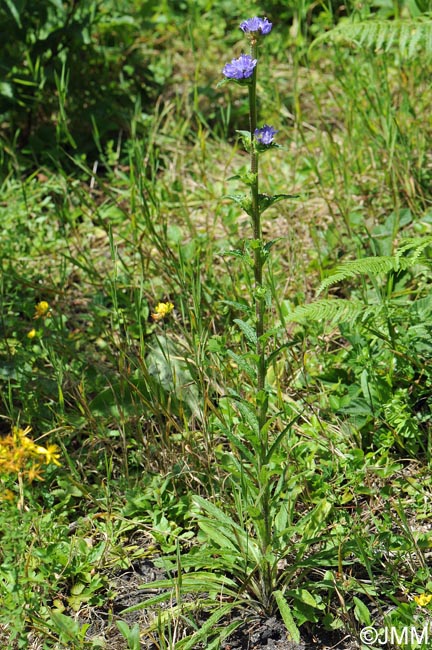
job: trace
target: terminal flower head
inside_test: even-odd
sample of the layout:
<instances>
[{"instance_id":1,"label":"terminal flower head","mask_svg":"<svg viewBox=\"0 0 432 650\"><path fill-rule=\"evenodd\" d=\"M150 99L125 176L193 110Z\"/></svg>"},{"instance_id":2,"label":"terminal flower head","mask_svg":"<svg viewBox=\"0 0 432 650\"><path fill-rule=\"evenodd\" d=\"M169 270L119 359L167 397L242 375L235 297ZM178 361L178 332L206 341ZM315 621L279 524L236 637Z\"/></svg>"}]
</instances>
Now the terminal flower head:
<instances>
[{"instance_id":1,"label":"terminal flower head","mask_svg":"<svg viewBox=\"0 0 432 650\"><path fill-rule=\"evenodd\" d=\"M262 145L269 145L273 143L274 136L278 131L272 127L268 125L263 125L263 127L259 129L255 129L254 135L258 143Z\"/></svg>"},{"instance_id":2,"label":"terminal flower head","mask_svg":"<svg viewBox=\"0 0 432 650\"><path fill-rule=\"evenodd\" d=\"M156 321L162 320L163 318L173 311L174 307L174 305L170 302L162 303L162 302L157 304L155 311L152 315L152 319Z\"/></svg>"},{"instance_id":3,"label":"terminal flower head","mask_svg":"<svg viewBox=\"0 0 432 650\"><path fill-rule=\"evenodd\" d=\"M253 17L244 21L240 24L240 29L245 33L260 33L263 35L269 34L272 28L272 23L266 18Z\"/></svg>"},{"instance_id":4,"label":"terminal flower head","mask_svg":"<svg viewBox=\"0 0 432 650\"><path fill-rule=\"evenodd\" d=\"M48 316L50 316L50 307L49 303L45 301L40 301L42 302L37 303L35 307L35 313L34 317L35 319L44 318Z\"/></svg>"},{"instance_id":5,"label":"terminal flower head","mask_svg":"<svg viewBox=\"0 0 432 650\"><path fill-rule=\"evenodd\" d=\"M234 59L229 63L225 65L222 72L229 79L234 79L239 80L248 78L252 76L254 69L257 63L257 59L254 59L249 55L242 54L238 59Z\"/></svg>"}]
</instances>

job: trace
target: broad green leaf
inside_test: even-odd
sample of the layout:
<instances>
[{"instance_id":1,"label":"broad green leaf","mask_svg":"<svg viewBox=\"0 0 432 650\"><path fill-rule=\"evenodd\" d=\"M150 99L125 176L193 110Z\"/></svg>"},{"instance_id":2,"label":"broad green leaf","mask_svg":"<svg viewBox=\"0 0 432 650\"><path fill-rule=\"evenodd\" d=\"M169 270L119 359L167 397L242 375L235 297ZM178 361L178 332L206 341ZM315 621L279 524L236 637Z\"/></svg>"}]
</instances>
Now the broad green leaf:
<instances>
[{"instance_id":1,"label":"broad green leaf","mask_svg":"<svg viewBox=\"0 0 432 650\"><path fill-rule=\"evenodd\" d=\"M295 591L295 597L302 601L304 603L314 608L317 608L319 604L313 596L308 590L302 588Z\"/></svg>"},{"instance_id":2,"label":"broad green leaf","mask_svg":"<svg viewBox=\"0 0 432 650\"><path fill-rule=\"evenodd\" d=\"M129 650L140 650L141 646L140 641L140 631L139 626L136 622L131 629L126 622L121 620L117 620L116 624L120 632L125 639L128 643Z\"/></svg>"},{"instance_id":3,"label":"broad green leaf","mask_svg":"<svg viewBox=\"0 0 432 650\"><path fill-rule=\"evenodd\" d=\"M167 337L163 336L156 336L152 345L149 353L146 358L147 369L150 377L168 393L173 393L178 400L185 403L196 417L202 418L202 410L200 402L198 388L192 376L186 357L185 351L173 341Z\"/></svg>"},{"instance_id":4,"label":"broad green leaf","mask_svg":"<svg viewBox=\"0 0 432 650\"><path fill-rule=\"evenodd\" d=\"M366 605L357 597L353 595L353 602L355 603L354 614L357 621L363 625L368 626L371 624L371 620L370 613Z\"/></svg>"}]
</instances>

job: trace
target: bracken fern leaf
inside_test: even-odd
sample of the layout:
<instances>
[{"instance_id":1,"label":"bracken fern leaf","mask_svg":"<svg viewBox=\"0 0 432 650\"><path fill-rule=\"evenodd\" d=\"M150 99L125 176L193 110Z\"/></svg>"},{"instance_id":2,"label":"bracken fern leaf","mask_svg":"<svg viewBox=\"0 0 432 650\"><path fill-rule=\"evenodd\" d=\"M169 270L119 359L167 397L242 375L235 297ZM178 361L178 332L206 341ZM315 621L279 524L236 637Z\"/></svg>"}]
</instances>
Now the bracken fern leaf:
<instances>
[{"instance_id":1,"label":"bracken fern leaf","mask_svg":"<svg viewBox=\"0 0 432 650\"><path fill-rule=\"evenodd\" d=\"M287 316L286 320L293 322L301 323L313 321L317 322L322 321L339 322L343 322L347 320L354 320L365 311L365 304L359 301L336 299L322 299L295 308L292 313Z\"/></svg>"},{"instance_id":2,"label":"bracken fern leaf","mask_svg":"<svg viewBox=\"0 0 432 650\"><path fill-rule=\"evenodd\" d=\"M422 16L415 19L410 19L387 21L373 19L359 22L341 22L333 29L317 38L312 45L324 41L352 43L361 47L387 51L395 47L404 58L413 58L420 50L422 57L432 56L432 19Z\"/></svg>"},{"instance_id":3,"label":"bracken fern leaf","mask_svg":"<svg viewBox=\"0 0 432 650\"><path fill-rule=\"evenodd\" d=\"M368 257L360 259L348 261L336 267L332 274L322 282L318 290L318 295L331 286L340 282L346 279L354 277L358 275L365 275L374 276L383 273L387 273L392 270L396 271L401 269L406 268L410 265L408 259L395 256L381 256L379 257Z\"/></svg>"}]
</instances>

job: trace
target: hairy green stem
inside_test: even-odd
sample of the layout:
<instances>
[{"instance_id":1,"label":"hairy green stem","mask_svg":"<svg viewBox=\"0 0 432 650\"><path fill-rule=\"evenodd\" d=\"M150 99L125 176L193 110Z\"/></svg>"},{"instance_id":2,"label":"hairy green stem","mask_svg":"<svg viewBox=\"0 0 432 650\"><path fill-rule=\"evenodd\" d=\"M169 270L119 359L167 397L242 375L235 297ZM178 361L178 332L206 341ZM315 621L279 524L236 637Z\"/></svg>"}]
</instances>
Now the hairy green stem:
<instances>
[{"instance_id":1,"label":"hairy green stem","mask_svg":"<svg viewBox=\"0 0 432 650\"><path fill-rule=\"evenodd\" d=\"M256 319L255 328L257 342L256 346L257 364L257 413L260 436L259 480L261 484L261 470L266 461L269 445L266 425L267 419L268 402L265 393L266 364L265 353L265 345L262 339L264 332L265 306L265 288L263 282L263 266L264 262L261 220L259 201L258 156L254 142L257 125L256 76L257 68L255 67L249 87L249 109L251 144L250 152L251 190L251 208L254 243L254 294ZM262 542L262 552L264 557L271 546L270 491L269 479L264 471L264 481L260 487L261 499L261 508L264 525L264 534ZM264 602L267 609L270 605L272 586L271 563L264 559L263 578ZM251 41L251 54L253 60L257 58L257 43L254 37Z\"/></svg>"},{"instance_id":2,"label":"hairy green stem","mask_svg":"<svg viewBox=\"0 0 432 650\"><path fill-rule=\"evenodd\" d=\"M263 255L261 219L259 207L258 155L254 146L254 133L257 126L256 83L256 69L255 67L249 87L249 111L251 140L250 163L250 169L253 180L251 187L251 194L252 218L254 242L254 268L256 323L256 334L257 340L256 353L258 358L257 369L257 389L260 396L260 404L258 417L260 431L264 427L267 415L267 405L264 396L266 370L265 351L262 339L264 332L265 301L263 283ZM257 44L254 38L251 42L251 55L253 59L257 59ZM267 437L261 440L263 455L267 453Z\"/></svg>"}]
</instances>

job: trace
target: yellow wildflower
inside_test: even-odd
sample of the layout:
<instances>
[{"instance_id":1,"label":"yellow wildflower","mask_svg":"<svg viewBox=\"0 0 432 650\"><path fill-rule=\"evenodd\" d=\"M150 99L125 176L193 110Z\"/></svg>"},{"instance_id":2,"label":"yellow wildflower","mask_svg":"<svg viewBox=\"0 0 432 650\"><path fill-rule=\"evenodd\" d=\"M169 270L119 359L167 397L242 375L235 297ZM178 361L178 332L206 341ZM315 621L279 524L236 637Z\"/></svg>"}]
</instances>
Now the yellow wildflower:
<instances>
[{"instance_id":1,"label":"yellow wildflower","mask_svg":"<svg viewBox=\"0 0 432 650\"><path fill-rule=\"evenodd\" d=\"M37 303L35 307L35 313L34 318L37 319L41 318L45 318L50 315L50 307L49 303L45 301L40 301L42 302Z\"/></svg>"},{"instance_id":2,"label":"yellow wildflower","mask_svg":"<svg viewBox=\"0 0 432 650\"><path fill-rule=\"evenodd\" d=\"M172 312L174 308L174 306L171 302L167 302L165 303L161 302L156 305L155 311L152 315L153 320L157 321L161 320L166 316Z\"/></svg>"},{"instance_id":3,"label":"yellow wildflower","mask_svg":"<svg viewBox=\"0 0 432 650\"><path fill-rule=\"evenodd\" d=\"M27 337L30 339L32 339L36 337L37 333L35 328L33 328L27 333Z\"/></svg>"},{"instance_id":4,"label":"yellow wildflower","mask_svg":"<svg viewBox=\"0 0 432 650\"><path fill-rule=\"evenodd\" d=\"M0 475L6 475L15 474L31 483L34 479L42 480L43 465L53 464L60 466L59 458L60 454L58 447L53 444L45 446L39 445L27 435L31 432L30 426L24 429L14 426L10 434L0 439Z\"/></svg>"},{"instance_id":5,"label":"yellow wildflower","mask_svg":"<svg viewBox=\"0 0 432 650\"><path fill-rule=\"evenodd\" d=\"M431 602L432 598L432 594L421 594L419 595L414 595L414 597L413 598L417 605L421 607L425 607L426 606Z\"/></svg>"},{"instance_id":6,"label":"yellow wildflower","mask_svg":"<svg viewBox=\"0 0 432 650\"><path fill-rule=\"evenodd\" d=\"M57 446L53 444L54 445L48 445L46 448L41 446L37 446L35 450L37 454L45 456L45 463L48 464L53 463L58 466L62 466L58 459L60 458L60 454L59 450Z\"/></svg>"}]
</instances>

